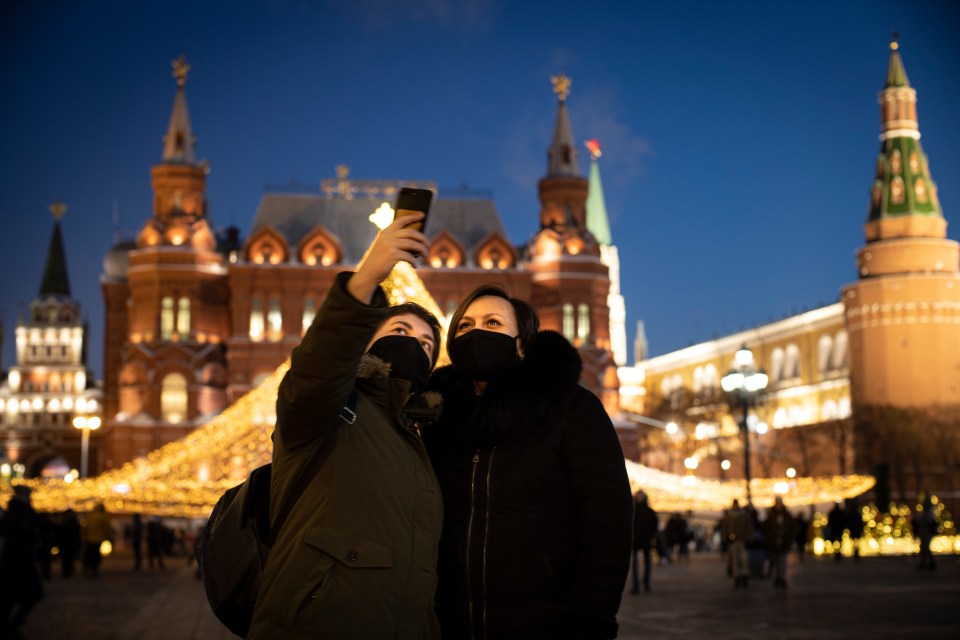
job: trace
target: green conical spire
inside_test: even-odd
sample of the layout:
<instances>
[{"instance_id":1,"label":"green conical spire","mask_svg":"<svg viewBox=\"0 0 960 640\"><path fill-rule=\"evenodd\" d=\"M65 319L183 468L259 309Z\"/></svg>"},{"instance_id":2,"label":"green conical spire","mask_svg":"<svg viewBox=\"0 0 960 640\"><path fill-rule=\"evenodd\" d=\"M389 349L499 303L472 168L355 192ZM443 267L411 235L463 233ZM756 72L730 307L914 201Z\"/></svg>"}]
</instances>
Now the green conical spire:
<instances>
[{"instance_id":1,"label":"green conical spire","mask_svg":"<svg viewBox=\"0 0 960 640\"><path fill-rule=\"evenodd\" d=\"M910 85L903 63L898 51L897 34L894 34L894 38L890 45L891 52L886 79L885 88L896 87L909 87Z\"/></svg>"},{"instance_id":2,"label":"green conical spire","mask_svg":"<svg viewBox=\"0 0 960 640\"><path fill-rule=\"evenodd\" d=\"M891 54L885 85L879 96L882 123L881 146L876 163L876 174L871 190L871 199L868 211L868 222L894 216L912 216L917 215L942 217L936 186L929 169L927 157L920 143L920 134L916 112L916 90L910 86L895 38L890 44Z\"/></svg>"},{"instance_id":3,"label":"green conical spire","mask_svg":"<svg viewBox=\"0 0 960 640\"><path fill-rule=\"evenodd\" d=\"M612 237L605 205L605 201L597 159L601 155L599 144L596 140L589 140L586 145L591 154L591 162L588 187L588 196L586 202L586 225L588 229L601 245L612 246Z\"/></svg>"},{"instance_id":4,"label":"green conical spire","mask_svg":"<svg viewBox=\"0 0 960 640\"><path fill-rule=\"evenodd\" d=\"M63 246L59 217L55 223L53 235L50 242L42 281L40 289L40 296L57 295L70 297L70 290L65 257Z\"/></svg>"}]
</instances>

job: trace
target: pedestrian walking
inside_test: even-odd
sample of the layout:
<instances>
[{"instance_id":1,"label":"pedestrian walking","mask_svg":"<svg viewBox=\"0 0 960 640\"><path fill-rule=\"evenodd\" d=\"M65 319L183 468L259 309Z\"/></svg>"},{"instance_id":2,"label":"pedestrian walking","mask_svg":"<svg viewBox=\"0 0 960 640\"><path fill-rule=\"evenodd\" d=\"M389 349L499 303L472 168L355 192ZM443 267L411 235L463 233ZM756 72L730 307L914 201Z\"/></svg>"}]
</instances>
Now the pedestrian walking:
<instances>
[{"instance_id":1,"label":"pedestrian walking","mask_svg":"<svg viewBox=\"0 0 960 640\"><path fill-rule=\"evenodd\" d=\"M95 505L90 513L88 513L82 527L82 536L84 548L83 553L83 566L86 573L93 577L98 577L102 558L101 549L103 541L113 541L113 530L104 505L101 501Z\"/></svg>"},{"instance_id":2,"label":"pedestrian walking","mask_svg":"<svg viewBox=\"0 0 960 640\"><path fill-rule=\"evenodd\" d=\"M147 558L148 566L151 570L157 568L160 570L165 570L165 566L164 559L167 535L166 530L159 516L154 516L149 519L146 528Z\"/></svg>"},{"instance_id":3,"label":"pedestrian walking","mask_svg":"<svg viewBox=\"0 0 960 640\"><path fill-rule=\"evenodd\" d=\"M858 502L856 498L851 498L847 500L846 509L846 519L845 526L849 534L852 546L854 562L860 560L860 542L863 535L864 527L864 522L862 513Z\"/></svg>"},{"instance_id":4,"label":"pedestrian walking","mask_svg":"<svg viewBox=\"0 0 960 640\"><path fill-rule=\"evenodd\" d=\"M144 533L144 529L141 515L138 513L132 515L132 521L130 529L130 541L134 562L134 571L140 571L142 562L142 550Z\"/></svg>"},{"instance_id":5,"label":"pedestrian walking","mask_svg":"<svg viewBox=\"0 0 960 640\"><path fill-rule=\"evenodd\" d=\"M9 501L7 509L0 517L0 538L3 542L0 554L0 638L19 638L21 628L33 607L44 598L44 591L37 560L37 550L42 542L38 516L30 501L31 489L24 485L15 485L13 495Z\"/></svg>"},{"instance_id":6,"label":"pedestrian walking","mask_svg":"<svg viewBox=\"0 0 960 640\"><path fill-rule=\"evenodd\" d=\"M68 507L62 514L60 523L57 529L57 543L59 550L62 577L71 578L75 571L75 565L76 559L82 547L81 527L78 516L72 508Z\"/></svg>"},{"instance_id":7,"label":"pedestrian walking","mask_svg":"<svg viewBox=\"0 0 960 640\"><path fill-rule=\"evenodd\" d=\"M735 499L723 520L722 534L727 544L734 581L734 588L749 587L747 560L747 544L753 539L754 527L752 516L746 509L740 506L739 501Z\"/></svg>"},{"instance_id":8,"label":"pedestrian walking","mask_svg":"<svg viewBox=\"0 0 960 640\"><path fill-rule=\"evenodd\" d=\"M579 353L562 334L539 330L539 319L533 307L497 286L483 286L470 293L453 313L447 338L451 365L438 370L430 381L444 396L444 409L440 420L424 433L444 496L444 527L439 554L438 612L444 637L537 638L578 637L613 638L617 631L616 615L629 571L633 504L621 447L607 412L597 397L579 384L582 366Z\"/></svg>"},{"instance_id":9,"label":"pedestrian walking","mask_svg":"<svg viewBox=\"0 0 960 640\"><path fill-rule=\"evenodd\" d=\"M633 548L631 561L632 575L632 584L631 593L636 595L639 591L638 555L642 552L643 560L643 587L646 592L650 592L651 560L651 551L655 544L659 526L658 518L656 513L649 504L647 494L640 490L635 496L633 528Z\"/></svg>"},{"instance_id":10,"label":"pedestrian walking","mask_svg":"<svg viewBox=\"0 0 960 640\"><path fill-rule=\"evenodd\" d=\"M938 526L931 497L928 493L918 506L912 520L913 533L919 539L919 563L918 568L922 570L932 570L937 567L931 549L931 543L938 530Z\"/></svg>"},{"instance_id":11,"label":"pedestrian walking","mask_svg":"<svg viewBox=\"0 0 960 640\"><path fill-rule=\"evenodd\" d=\"M834 559L838 562L842 561L842 554L841 550L843 535L847 525L847 517L841 506L840 502L836 502L834 506L828 514L827 525L827 531L825 537L831 544L834 554Z\"/></svg>"},{"instance_id":12,"label":"pedestrian walking","mask_svg":"<svg viewBox=\"0 0 960 640\"><path fill-rule=\"evenodd\" d=\"M383 638L418 640L440 638L435 611L437 549L442 525L442 498L419 431L439 414L439 394L422 393L438 354L440 325L432 315L413 303L389 307L380 284L400 260L412 263L429 250L426 236L407 225L424 219L420 213L397 219L378 234L355 272L339 274L300 345L293 350L290 368L280 384L277 401L277 422L273 437L271 506L276 512L295 488L300 470L324 450L327 456L289 511L266 561L248 638L258 640L281 638L336 638L340 640Z\"/></svg>"},{"instance_id":13,"label":"pedestrian walking","mask_svg":"<svg viewBox=\"0 0 960 640\"><path fill-rule=\"evenodd\" d=\"M769 509L763 524L763 537L769 557L775 588L787 588L787 558L795 539L794 523L793 518L784 505L782 497L776 496L774 505Z\"/></svg>"}]
</instances>

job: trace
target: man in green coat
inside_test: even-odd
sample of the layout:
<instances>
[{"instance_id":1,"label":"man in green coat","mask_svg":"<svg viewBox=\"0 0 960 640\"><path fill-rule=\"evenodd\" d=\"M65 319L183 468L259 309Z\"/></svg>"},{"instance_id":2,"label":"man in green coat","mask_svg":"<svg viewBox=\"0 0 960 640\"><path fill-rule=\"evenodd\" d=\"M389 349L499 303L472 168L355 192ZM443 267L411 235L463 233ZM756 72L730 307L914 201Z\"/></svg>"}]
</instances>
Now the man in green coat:
<instances>
[{"instance_id":1,"label":"man in green coat","mask_svg":"<svg viewBox=\"0 0 960 640\"><path fill-rule=\"evenodd\" d=\"M264 572L248 638L403 639L439 638L434 606L437 549L442 523L442 497L419 431L439 414L439 395L420 394L439 352L439 325L434 317L416 305L389 306L379 285L397 262L427 254L428 242L421 232L404 227L421 218L409 217L380 231L355 273L340 274L300 345L293 351L290 369L279 386L270 500L272 518L296 483L298 473L327 438L335 438L330 454L295 503L270 552ZM339 416L355 397L355 420L349 424Z\"/></svg>"}]
</instances>

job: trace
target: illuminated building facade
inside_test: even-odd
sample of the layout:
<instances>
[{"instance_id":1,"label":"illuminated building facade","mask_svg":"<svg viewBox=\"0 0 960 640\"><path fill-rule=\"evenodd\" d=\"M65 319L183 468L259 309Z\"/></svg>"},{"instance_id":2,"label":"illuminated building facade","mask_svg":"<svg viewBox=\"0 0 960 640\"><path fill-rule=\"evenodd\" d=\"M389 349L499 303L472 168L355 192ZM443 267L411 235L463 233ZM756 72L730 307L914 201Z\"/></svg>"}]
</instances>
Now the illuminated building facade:
<instances>
[{"instance_id":1,"label":"illuminated building facade","mask_svg":"<svg viewBox=\"0 0 960 640\"><path fill-rule=\"evenodd\" d=\"M552 79L559 100L555 131L548 150L548 171L540 182L540 229L526 245L512 245L492 200L485 194L440 191L431 181L353 180L346 166L337 167L337 178L323 180L317 190L295 185L270 190L261 198L245 241L232 229L218 238L206 217L205 164L197 161L184 88L188 67L182 59L174 63L177 90L160 164L153 167L154 211L133 243L119 243L106 255L101 280L106 307L105 358L107 466L115 466L183 436L219 412L274 372L300 340L338 272L354 268L377 231L370 215L387 210L400 186L426 187L438 191L425 230L432 247L417 272L447 318L469 290L494 281L538 307L543 328L564 332L579 349L585 362L582 382L600 396L611 413L617 412L619 385L611 349L608 306L609 279L600 244L587 227L588 180L580 175L566 104L570 83L564 75Z\"/></svg>"},{"instance_id":2,"label":"illuminated building facade","mask_svg":"<svg viewBox=\"0 0 960 640\"><path fill-rule=\"evenodd\" d=\"M893 42L885 85L879 96L882 130L875 180L871 188L864 246L857 251L858 281L843 287L838 303L746 331L645 360L620 369L622 406L633 417L659 417L644 423L647 437L641 439L641 460L658 467L677 470L681 461L696 460L695 469L707 476L742 477L742 441L720 390L720 378L730 369L735 351L745 343L771 378L765 400L750 419L754 461L766 476L783 475L791 467L801 475L867 472L878 475L877 498L909 501L921 491L933 491L955 510L960 501L960 459L960 277L958 243L946 238L946 224L920 141L915 90L909 84L898 49ZM672 435L659 428L670 421Z\"/></svg>"},{"instance_id":3,"label":"illuminated building facade","mask_svg":"<svg viewBox=\"0 0 960 640\"><path fill-rule=\"evenodd\" d=\"M81 466L81 432L74 428L74 419L101 418L103 389L97 387L91 372L86 365L86 327L79 304L71 295L60 221L67 208L63 203L56 203L49 207L55 219L39 293L19 319L16 326L16 364L9 369L6 380L0 386L0 472L5 476L62 477ZM89 435L88 455L93 462L101 456L101 438L96 431Z\"/></svg>"}]
</instances>

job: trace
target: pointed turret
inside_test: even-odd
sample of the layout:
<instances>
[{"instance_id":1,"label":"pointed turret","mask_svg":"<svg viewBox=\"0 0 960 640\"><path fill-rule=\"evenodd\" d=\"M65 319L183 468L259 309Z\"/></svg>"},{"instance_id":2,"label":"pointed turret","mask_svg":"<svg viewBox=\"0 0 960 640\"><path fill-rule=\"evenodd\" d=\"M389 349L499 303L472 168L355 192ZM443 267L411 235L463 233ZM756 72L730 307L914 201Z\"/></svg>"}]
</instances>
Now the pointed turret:
<instances>
[{"instance_id":1,"label":"pointed turret","mask_svg":"<svg viewBox=\"0 0 960 640\"><path fill-rule=\"evenodd\" d=\"M554 87L554 91L558 97L558 109L553 136L548 151L548 162L547 177L580 176L577 164L577 152L566 107L566 102L572 81L562 73L551 78Z\"/></svg>"},{"instance_id":2,"label":"pointed turret","mask_svg":"<svg viewBox=\"0 0 960 640\"><path fill-rule=\"evenodd\" d=\"M910 85L902 60L898 52L899 47L897 41L898 34L895 34L890 46L891 52L886 79L885 89L893 87L909 87Z\"/></svg>"},{"instance_id":3,"label":"pointed turret","mask_svg":"<svg viewBox=\"0 0 960 640\"><path fill-rule=\"evenodd\" d=\"M154 192L154 215L143 227L137 237L137 247L167 245L212 249L216 246L216 240L206 218L205 178L209 170L206 161L196 162L195 145L196 141L191 128L184 90L187 75L190 67L183 56L172 62L177 89L168 129L164 137L164 148L162 162L151 169L152 185Z\"/></svg>"},{"instance_id":4,"label":"pointed turret","mask_svg":"<svg viewBox=\"0 0 960 640\"><path fill-rule=\"evenodd\" d=\"M899 51L899 46L895 38L890 47L891 51L885 85L878 98L881 115L881 146L876 165L876 175L872 189L868 217L867 240L873 240L908 235L914 236L945 237L945 226L938 199L936 186L930 174L926 155L921 148L916 106L916 90L910 86ZM920 224L905 225L901 223L890 225L871 224L894 218L903 219L913 216ZM892 227L897 227L897 232L892 234Z\"/></svg>"},{"instance_id":5,"label":"pointed turret","mask_svg":"<svg viewBox=\"0 0 960 640\"><path fill-rule=\"evenodd\" d=\"M59 222L68 208L65 204L58 202L50 205L49 209L55 219L54 229L49 246L44 272L39 294L41 297L54 295L70 298L70 289L61 230Z\"/></svg>"},{"instance_id":6,"label":"pointed turret","mask_svg":"<svg viewBox=\"0 0 960 640\"><path fill-rule=\"evenodd\" d=\"M588 196L586 202L586 219L587 227L600 244L608 246L613 243L608 220L599 168L598 158L602 155L599 143L595 138L585 143L591 155L591 162L588 187Z\"/></svg>"},{"instance_id":7,"label":"pointed turret","mask_svg":"<svg viewBox=\"0 0 960 640\"><path fill-rule=\"evenodd\" d=\"M960 406L960 370L956 366L960 343L960 244L946 237L947 226L920 142L916 108L917 93L909 84L896 40L891 43L885 84L879 95L881 122L880 146L865 232L866 243L857 251L858 281L843 288L851 373L851 396L854 406L895 406L899 407Z\"/></svg>"},{"instance_id":8,"label":"pointed turret","mask_svg":"<svg viewBox=\"0 0 960 640\"><path fill-rule=\"evenodd\" d=\"M185 93L185 84L190 65L186 63L185 56L181 56L172 63L174 69L173 74L177 82L177 90L167 132L164 138L164 145L162 158L164 162L173 163L196 164L195 149L196 140L192 131Z\"/></svg>"}]
</instances>

